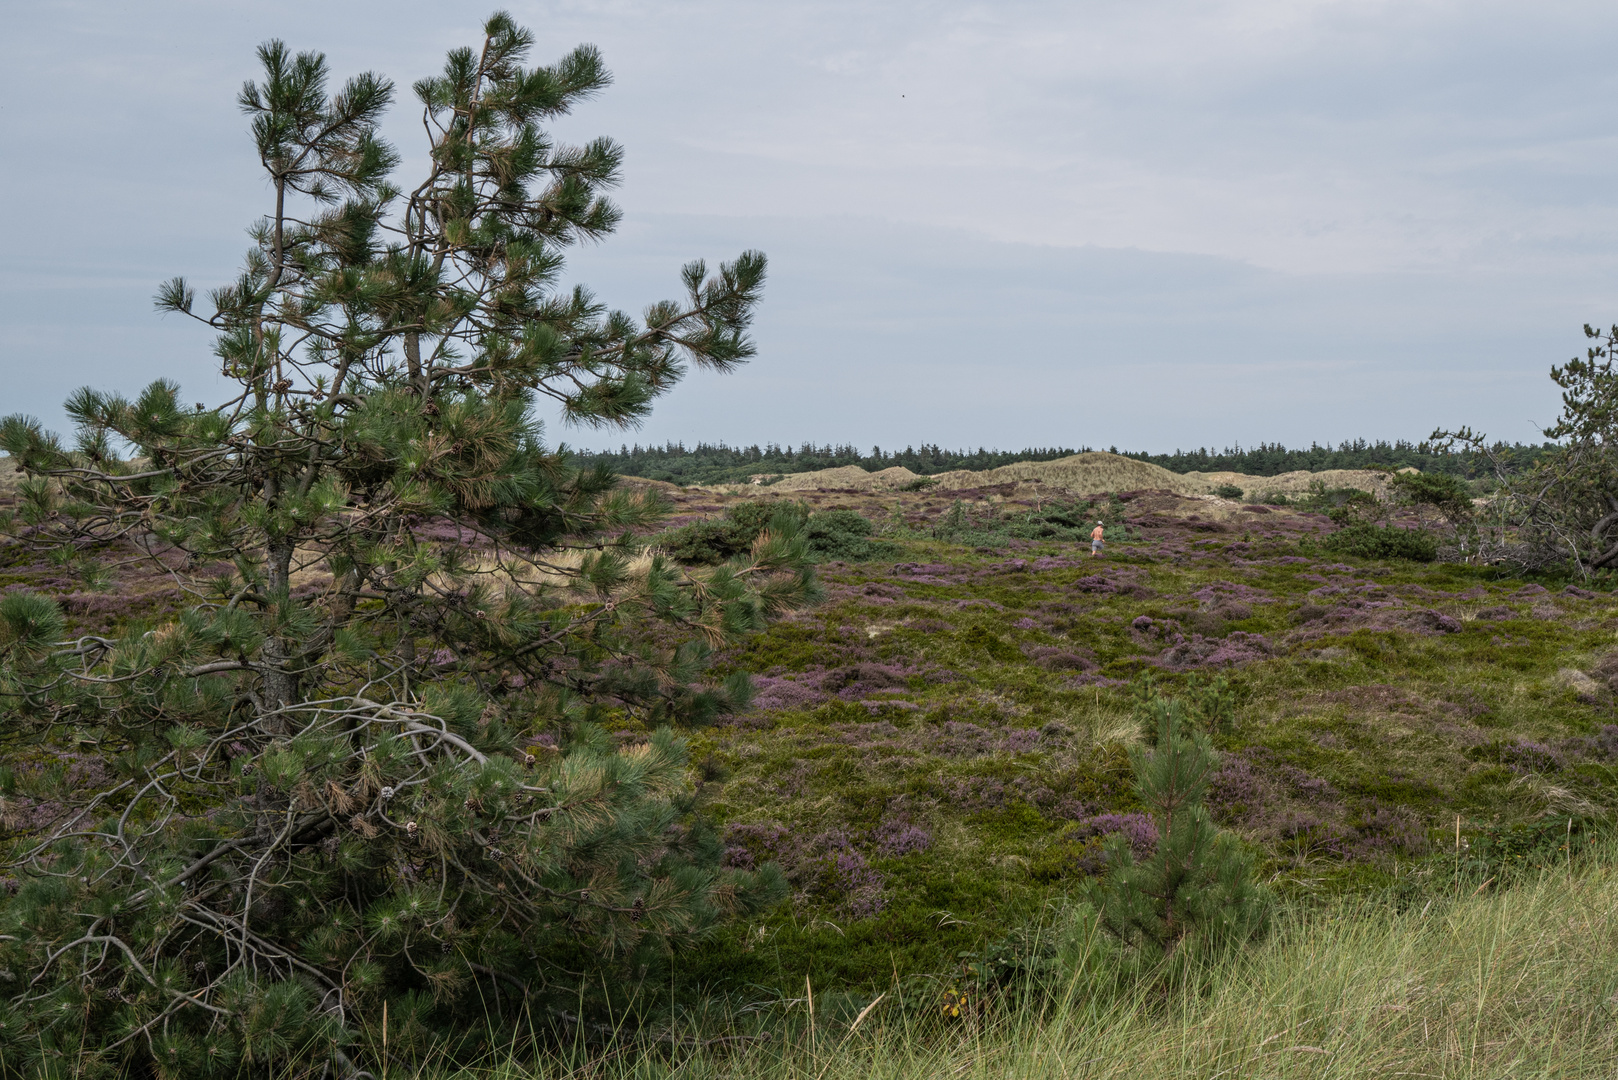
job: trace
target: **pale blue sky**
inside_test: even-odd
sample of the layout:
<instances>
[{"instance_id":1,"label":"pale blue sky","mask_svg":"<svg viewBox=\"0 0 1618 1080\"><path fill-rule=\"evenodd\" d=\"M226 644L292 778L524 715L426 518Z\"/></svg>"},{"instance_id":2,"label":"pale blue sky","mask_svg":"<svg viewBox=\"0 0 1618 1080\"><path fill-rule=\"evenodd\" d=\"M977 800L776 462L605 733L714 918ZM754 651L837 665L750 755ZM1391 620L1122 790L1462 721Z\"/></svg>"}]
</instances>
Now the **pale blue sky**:
<instances>
[{"instance_id":1,"label":"pale blue sky","mask_svg":"<svg viewBox=\"0 0 1618 1080\"><path fill-rule=\"evenodd\" d=\"M1435 425L1469 423L1506 439L1532 439L1558 406L1545 369L1583 349L1582 323L1618 320L1618 73L1618 7L1609 3L1239 0L1227 2L641 3L509 3L549 59L586 40L602 48L617 85L562 125L566 138L609 134L628 148L622 233L574 260L575 276L630 310L675 292L679 264L759 246L772 258L755 362L736 376L693 376L638 433L555 432L581 446L671 439L875 444L1173 446L1425 436ZM0 412L29 411L59 425L61 398L83 382L131 391L157 375L177 376L198 401L218 393L205 333L150 310L155 285L179 272L205 288L231 276L266 192L233 100L264 38L326 51L338 76L375 68L404 86L439 67L445 49L475 41L485 7L407 2L85 2L7 4L0 54ZM402 101L389 124L410 169L422 152L412 107Z\"/></svg>"}]
</instances>

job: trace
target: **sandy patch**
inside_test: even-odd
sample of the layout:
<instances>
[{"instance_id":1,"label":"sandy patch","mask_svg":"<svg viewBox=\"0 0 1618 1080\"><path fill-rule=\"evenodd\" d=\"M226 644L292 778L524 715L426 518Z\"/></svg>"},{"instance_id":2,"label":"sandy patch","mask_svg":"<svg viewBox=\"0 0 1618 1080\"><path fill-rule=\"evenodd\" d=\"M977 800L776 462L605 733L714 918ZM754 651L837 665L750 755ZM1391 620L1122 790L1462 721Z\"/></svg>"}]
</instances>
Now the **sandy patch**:
<instances>
[{"instance_id":1,"label":"sandy patch","mask_svg":"<svg viewBox=\"0 0 1618 1080\"><path fill-rule=\"evenodd\" d=\"M1189 496L1206 496L1216 487L1227 483L1242 488L1246 499L1252 500L1273 494L1302 495L1317 481L1328 488L1353 487L1386 495L1388 474L1370 470L1329 470L1317 473L1298 471L1269 478L1230 472L1176 474L1156 465L1105 452L1089 452L1047 462L1019 462L986 471L957 470L934 475L931 490L948 491L1000 486L1005 484L1036 485L1051 491L1079 495L1127 491L1154 490ZM752 484L719 485L713 489L738 494L824 490L893 491L924 478L901 466L870 473L854 465L839 468L787 475L766 485L767 474L760 474Z\"/></svg>"}]
</instances>

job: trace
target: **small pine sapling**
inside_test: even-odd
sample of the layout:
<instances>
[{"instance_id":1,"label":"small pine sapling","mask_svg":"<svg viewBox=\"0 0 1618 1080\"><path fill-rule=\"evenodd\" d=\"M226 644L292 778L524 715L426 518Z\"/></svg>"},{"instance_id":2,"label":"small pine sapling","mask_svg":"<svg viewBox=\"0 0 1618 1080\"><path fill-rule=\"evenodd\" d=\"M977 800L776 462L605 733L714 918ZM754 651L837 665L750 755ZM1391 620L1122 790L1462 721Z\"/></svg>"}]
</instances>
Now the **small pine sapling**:
<instances>
[{"instance_id":1,"label":"small pine sapling","mask_svg":"<svg viewBox=\"0 0 1618 1080\"><path fill-rule=\"evenodd\" d=\"M1269 922L1270 898L1254 881L1252 863L1232 836L1216 828L1202 803L1210 777L1217 767L1217 757L1202 734L1187 731L1183 707L1179 701L1155 698L1145 706L1157 722L1157 744L1151 748L1131 748L1136 794L1152 813L1158 834L1157 848L1150 858L1137 862L1126 840L1116 835L1108 845L1110 868L1093 895L1102 928L1145 960L1170 959L1193 948L1204 952L1246 942L1262 934Z\"/></svg>"}]
</instances>

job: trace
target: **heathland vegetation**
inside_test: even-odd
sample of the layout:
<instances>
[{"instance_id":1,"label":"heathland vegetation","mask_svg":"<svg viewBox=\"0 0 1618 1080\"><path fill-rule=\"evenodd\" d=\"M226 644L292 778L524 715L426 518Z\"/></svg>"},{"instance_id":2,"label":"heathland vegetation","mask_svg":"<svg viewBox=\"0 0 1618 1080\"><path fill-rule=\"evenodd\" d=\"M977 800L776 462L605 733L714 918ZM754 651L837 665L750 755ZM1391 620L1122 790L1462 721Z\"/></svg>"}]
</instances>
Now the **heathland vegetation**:
<instances>
[{"instance_id":1,"label":"heathland vegetation","mask_svg":"<svg viewBox=\"0 0 1618 1080\"><path fill-rule=\"evenodd\" d=\"M205 312L183 279L161 288L160 307L207 325L233 395L208 407L161 380L131 400L90 387L71 396L72 442L19 415L0 421L0 731L0 1077L766 1076L1608 1076L1614 1071L1618 633L1618 386L1610 367L1618 327L1554 375L1567 407L1544 447L1500 448L1465 430L1426 443L1180 455L1178 471L1130 456L1050 450L1031 463L939 451L815 464L771 485L773 461L707 456L714 484L674 483L546 445L532 415L543 398L585 424L632 424L692 361L723 370L749 359L764 257L685 267L682 294L635 319L555 286L568 245L611 232L617 146L555 146L542 126L608 84L593 49L530 69L528 33L503 15L414 89L429 138L425 175L405 192L377 125L394 87L370 74L329 93L324 59L270 44L241 98L274 198L236 282L213 290Z\"/></svg>"}]
</instances>

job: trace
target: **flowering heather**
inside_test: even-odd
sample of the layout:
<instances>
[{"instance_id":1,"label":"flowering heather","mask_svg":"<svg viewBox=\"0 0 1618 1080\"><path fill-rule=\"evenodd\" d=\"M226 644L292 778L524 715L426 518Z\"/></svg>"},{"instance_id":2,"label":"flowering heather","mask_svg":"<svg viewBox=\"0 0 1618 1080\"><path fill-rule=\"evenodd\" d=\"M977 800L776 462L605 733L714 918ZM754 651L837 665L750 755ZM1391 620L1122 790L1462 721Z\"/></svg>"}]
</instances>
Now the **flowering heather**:
<instances>
[{"instance_id":1,"label":"flowering heather","mask_svg":"<svg viewBox=\"0 0 1618 1080\"><path fill-rule=\"evenodd\" d=\"M1023 728L986 728L969 722L947 721L933 730L930 749L937 754L948 757L973 757L1002 752L1009 753L1025 753L1038 749L1041 739L1038 730Z\"/></svg>"},{"instance_id":2,"label":"flowering heather","mask_svg":"<svg viewBox=\"0 0 1618 1080\"><path fill-rule=\"evenodd\" d=\"M1228 823L1242 821L1259 809L1264 791L1263 783L1250 760L1240 754L1225 754L1221 759L1220 766L1210 780L1205 797L1205 804L1217 819Z\"/></svg>"},{"instance_id":3,"label":"flowering heather","mask_svg":"<svg viewBox=\"0 0 1618 1080\"><path fill-rule=\"evenodd\" d=\"M807 844L808 855L798 865L787 870L788 878L801 885L808 894L835 903L853 918L868 918L880 913L887 903L882 893L885 882L883 875L869 864L864 854L858 850L844 831L832 830L815 836Z\"/></svg>"},{"instance_id":4,"label":"flowering heather","mask_svg":"<svg viewBox=\"0 0 1618 1080\"><path fill-rule=\"evenodd\" d=\"M1520 739L1500 747L1500 759L1502 763L1521 773L1542 773L1559 771L1565 763L1563 755L1558 751L1542 743L1526 739Z\"/></svg>"},{"instance_id":5,"label":"flowering heather","mask_svg":"<svg viewBox=\"0 0 1618 1080\"><path fill-rule=\"evenodd\" d=\"M907 666L875 663L862 663L829 672L820 678L819 689L844 701L860 701L875 692L908 688L910 678L920 674L918 670Z\"/></svg>"},{"instance_id":6,"label":"flowering heather","mask_svg":"<svg viewBox=\"0 0 1618 1080\"><path fill-rule=\"evenodd\" d=\"M1274 645L1262 635L1237 630L1224 638L1208 639L1194 633L1190 639L1173 644L1151 662L1168 670L1180 671L1206 667L1230 667L1268 658L1275 653Z\"/></svg>"},{"instance_id":7,"label":"flowering heather","mask_svg":"<svg viewBox=\"0 0 1618 1080\"><path fill-rule=\"evenodd\" d=\"M1081 578L1072 583L1070 588L1083 593L1105 595L1132 594L1143 590L1133 580L1105 574L1096 574Z\"/></svg>"},{"instance_id":8,"label":"flowering heather","mask_svg":"<svg viewBox=\"0 0 1618 1080\"><path fill-rule=\"evenodd\" d=\"M1095 673L1086 673L1074 677L1066 681L1067 686L1074 689L1087 688L1095 688L1108 689L1125 687L1129 685L1128 680L1105 676Z\"/></svg>"},{"instance_id":9,"label":"flowering heather","mask_svg":"<svg viewBox=\"0 0 1618 1080\"><path fill-rule=\"evenodd\" d=\"M1570 749L1574 752L1586 756L1599 759L1618 760L1618 725L1606 724L1593 736L1570 739Z\"/></svg>"},{"instance_id":10,"label":"flowering heather","mask_svg":"<svg viewBox=\"0 0 1618 1080\"><path fill-rule=\"evenodd\" d=\"M912 631L925 634L936 634L950 632L953 628L952 624L943 620L934 618L920 618L906 621L905 626Z\"/></svg>"},{"instance_id":11,"label":"flowering heather","mask_svg":"<svg viewBox=\"0 0 1618 1080\"><path fill-rule=\"evenodd\" d=\"M946 563L929 563L925 564L899 563L894 566L893 571L894 575L902 579L923 584L943 584L952 583L945 579L953 575L958 577L961 572L959 568Z\"/></svg>"},{"instance_id":12,"label":"flowering heather","mask_svg":"<svg viewBox=\"0 0 1618 1080\"><path fill-rule=\"evenodd\" d=\"M725 846L725 862L727 866L752 870L766 862L795 863L800 851L794 832L779 824L733 824L726 827L723 838Z\"/></svg>"},{"instance_id":13,"label":"flowering heather","mask_svg":"<svg viewBox=\"0 0 1618 1080\"><path fill-rule=\"evenodd\" d=\"M1206 604L1239 603L1246 604L1274 602L1275 597L1266 591L1236 582L1216 581L1192 593L1192 597Z\"/></svg>"},{"instance_id":14,"label":"flowering heather","mask_svg":"<svg viewBox=\"0 0 1618 1080\"><path fill-rule=\"evenodd\" d=\"M1137 858L1147 857L1155 851L1159 836L1157 826L1151 815L1143 813L1106 813L1091 817L1079 823L1075 834L1083 838L1094 837L1106 837L1116 834L1122 834Z\"/></svg>"},{"instance_id":15,"label":"flowering heather","mask_svg":"<svg viewBox=\"0 0 1618 1080\"><path fill-rule=\"evenodd\" d=\"M914 824L907 817L885 819L872 834L877 853L883 857L894 858L926 851L933 845L933 835L929 830Z\"/></svg>"},{"instance_id":16,"label":"flowering heather","mask_svg":"<svg viewBox=\"0 0 1618 1080\"><path fill-rule=\"evenodd\" d=\"M1031 646L1024 650L1029 659L1038 666L1049 671L1071 671L1086 672L1095 670L1098 666L1093 658L1072 650L1051 646Z\"/></svg>"},{"instance_id":17,"label":"flowering heather","mask_svg":"<svg viewBox=\"0 0 1618 1080\"><path fill-rule=\"evenodd\" d=\"M703 795L717 816L765 823L721 826L725 864L742 869L777 863L794 886L794 918L874 919L835 947L882 952L869 969L887 971L887 942L901 940L900 973L947 970L995 919L1003 898L1036 902L1062 886L1033 867L1102 873L1111 836L1145 858L1157 840L1154 824L1131 795L1120 739L1144 670L1173 692L1197 672L1226 672L1243 705L1205 796L1209 812L1279 868L1317 859L1386 863L1426 853L1429 829L1470 812L1457 784L1484 783L1487 803L1517 812L1532 793L1515 779L1527 774L1553 775L1558 786L1607 808L1611 790L1590 779L1618 761L1618 723L1604 725L1612 696L1579 703L1569 693L1536 694L1582 656L1590 676L1618 693L1618 654L1601 622L1618 595L1556 586L1555 600L1590 626L1556 612L1488 642L1498 624L1554 597L1458 570L1376 563L1356 567L1297 554L1299 533L1327 531L1288 508L1217 522L1158 511L1169 497L1140 496L1156 505L1130 507L1131 540L1092 560L1083 540L1002 544L990 535L978 547L899 537L908 561L819 566L827 601L715 656L721 673L750 671L757 695L746 714L722 718ZM142 594L168 586L155 572L97 595L77 575L43 559L25 574L102 620L123 618ZM941 926L917 936L904 922L920 898L900 894L924 872L951 877L994 899L941 901L975 929ZM956 497L951 492L903 497L907 524L927 529ZM710 520L735 502L698 490L673 496L691 520ZM55 811L48 798L17 794L4 807L17 822L41 821ZM886 497L865 493L824 500L884 520L871 504ZM1376 631L1385 656L1332 640L1362 629ZM555 754L524 730L515 743L546 763ZM1522 702L1533 702L1534 737L1516 738ZM429 665L446 659L433 642L418 651ZM12 590L25 571L12 564L0 590ZM1417 737L1381 738L1395 724ZM607 726L638 728L630 716Z\"/></svg>"},{"instance_id":18,"label":"flowering heather","mask_svg":"<svg viewBox=\"0 0 1618 1080\"><path fill-rule=\"evenodd\" d=\"M829 700L829 696L815 687L788 677L760 675L753 678L755 693L752 705L754 710L763 711L796 710L812 708Z\"/></svg>"}]
</instances>

